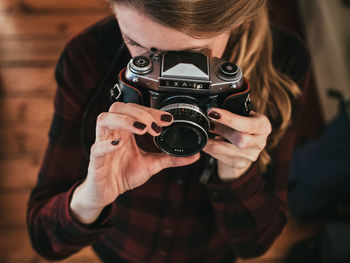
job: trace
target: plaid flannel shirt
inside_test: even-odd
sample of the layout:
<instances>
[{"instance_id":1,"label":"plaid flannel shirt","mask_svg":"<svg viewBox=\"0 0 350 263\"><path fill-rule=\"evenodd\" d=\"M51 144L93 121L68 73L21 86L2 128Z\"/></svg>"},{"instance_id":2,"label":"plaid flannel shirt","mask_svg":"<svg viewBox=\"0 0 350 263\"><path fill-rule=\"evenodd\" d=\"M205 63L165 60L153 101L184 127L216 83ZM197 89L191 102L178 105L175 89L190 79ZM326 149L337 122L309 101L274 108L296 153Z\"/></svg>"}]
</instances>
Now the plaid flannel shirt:
<instances>
[{"instance_id":1,"label":"plaid flannel shirt","mask_svg":"<svg viewBox=\"0 0 350 263\"><path fill-rule=\"evenodd\" d=\"M120 196L110 205L105 208L97 221L91 225L83 225L73 218L69 209L70 200L75 187L84 180L87 173L88 162L84 154L80 138L80 131L83 112L92 95L102 80L122 39L115 19L109 17L90 27L71 39L65 48L57 64L56 75L58 86L55 98L55 108L50 135L50 139L39 175L37 186L33 189L28 205L27 222L32 244L39 254L49 259L62 259L86 246L92 245L101 257L110 262L233 262L236 256L246 258L259 256L267 250L279 234L286 223L287 201L288 167L294 145L299 138L306 138L319 127L317 107L306 103L313 94L307 79L308 63L306 50L297 38L280 30L274 30L274 61L279 70L287 74L301 86L303 94L297 103L292 125L272 154L272 162L265 174L260 173L256 162L249 171L238 179L228 183L212 180L205 184L199 182L206 163L205 153L195 164L183 167L165 169L152 177L147 183ZM109 90L103 90L93 106L89 119L89 132L90 144L94 141L94 128L98 114L109 109ZM116 75L109 80L109 87L113 86L120 69L125 66L131 57L126 48L115 68ZM150 150L154 147L146 137L139 140L140 146Z\"/></svg>"}]
</instances>

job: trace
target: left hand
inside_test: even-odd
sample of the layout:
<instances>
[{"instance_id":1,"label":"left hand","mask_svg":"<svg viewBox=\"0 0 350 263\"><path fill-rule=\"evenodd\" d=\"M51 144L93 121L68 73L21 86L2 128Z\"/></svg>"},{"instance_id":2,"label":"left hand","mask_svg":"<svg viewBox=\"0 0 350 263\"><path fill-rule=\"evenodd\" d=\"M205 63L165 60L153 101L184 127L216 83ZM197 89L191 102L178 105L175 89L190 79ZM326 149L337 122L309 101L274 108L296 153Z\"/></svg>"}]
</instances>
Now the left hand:
<instances>
[{"instance_id":1,"label":"left hand","mask_svg":"<svg viewBox=\"0 0 350 263\"><path fill-rule=\"evenodd\" d=\"M203 150L204 151L218 160L218 174L221 180L226 181L238 178L245 173L258 158L261 152L266 146L267 139L272 130L270 122L266 116L252 111L249 117L241 116L219 108L211 108L208 112L208 116L214 125L214 129L211 129L210 132L217 135L214 139L209 139Z\"/></svg>"}]
</instances>

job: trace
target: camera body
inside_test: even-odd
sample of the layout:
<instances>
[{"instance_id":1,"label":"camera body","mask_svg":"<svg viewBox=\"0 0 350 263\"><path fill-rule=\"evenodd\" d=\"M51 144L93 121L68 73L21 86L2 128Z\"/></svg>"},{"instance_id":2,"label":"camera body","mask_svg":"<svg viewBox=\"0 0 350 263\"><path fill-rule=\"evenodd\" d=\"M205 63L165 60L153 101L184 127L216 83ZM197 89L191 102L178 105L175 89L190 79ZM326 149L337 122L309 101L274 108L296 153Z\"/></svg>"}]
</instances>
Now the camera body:
<instances>
[{"instance_id":1,"label":"camera body","mask_svg":"<svg viewBox=\"0 0 350 263\"><path fill-rule=\"evenodd\" d=\"M210 58L201 52L173 51L158 53L155 49L142 55L132 58L126 67L119 73L118 82L111 91L112 102L121 101L128 103L135 103L169 112L173 115L174 121L170 126L164 127L162 133L154 138L155 144L165 153L176 156L188 156L196 154L204 147L208 139L210 123L206 113L209 108L218 107L243 116L248 116L252 106L249 95L250 87L248 80L244 78L240 67L234 64L218 58Z\"/></svg>"}]
</instances>

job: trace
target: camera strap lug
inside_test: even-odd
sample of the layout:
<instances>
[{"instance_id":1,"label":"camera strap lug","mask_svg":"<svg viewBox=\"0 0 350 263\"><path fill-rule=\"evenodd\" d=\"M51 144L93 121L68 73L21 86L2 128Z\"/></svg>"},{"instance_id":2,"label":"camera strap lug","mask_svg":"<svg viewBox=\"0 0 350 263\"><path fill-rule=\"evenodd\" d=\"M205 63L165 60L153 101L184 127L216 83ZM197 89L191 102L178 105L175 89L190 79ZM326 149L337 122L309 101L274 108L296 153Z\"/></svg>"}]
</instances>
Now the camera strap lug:
<instances>
[{"instance_id":1,"label":"camera strap lug","mask_svg":"<svg viewBox=\"0 0 350 263\"><path fill-rule=\"evenodd\" d=\"M209 160L206 163L205 168L200 178L199 177L199 182L204 185L209 183L209 181L211 177L215 172L216 174L217 164L217 160L214 158L210 156L208 156Z\"/></svg>"},{"instance_id":2,"label":"camera strap lug","mask_svg":"<svg viewBox=\"0 0 350 263\"><path fill-rule=\"evenodd\" d=\"M121 89L118 83L116 83L113 88L110 89L110 100L111 102L115 102L120 101L121 93L122 95Z\"/></svg>"}]
</instances>

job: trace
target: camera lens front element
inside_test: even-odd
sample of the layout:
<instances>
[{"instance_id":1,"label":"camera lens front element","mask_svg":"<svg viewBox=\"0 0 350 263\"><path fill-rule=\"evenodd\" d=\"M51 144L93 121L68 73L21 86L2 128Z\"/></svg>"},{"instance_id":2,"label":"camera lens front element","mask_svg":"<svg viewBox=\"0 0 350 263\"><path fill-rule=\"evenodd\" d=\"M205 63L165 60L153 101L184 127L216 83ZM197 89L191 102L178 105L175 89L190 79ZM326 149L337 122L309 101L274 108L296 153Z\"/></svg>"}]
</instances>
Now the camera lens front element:
<instances>
[{"instance_id":1,"label":"camera lens front element","mask_svg":"<svg viewBox=\"0 0 350 263\"><path fill-rule=\"evenodd\" d=\"M150 59L148 57L144 56L138 56L132 59L131 60L129 64L130 65L130 69L133 73L138 74L145 74L149 73L152 69L152 63Z\"/></svg>"},{"instance_id":2,"label":"camera lens front element","mask_svg":"<svg viewBox=\"0 0 350 263\"><path fill-rule=\"evenodd\" d=\"M169 104L161 108L160 110L166 111L172 114L174 118L173 123L167 127L163 127L163 131L159 136L155 137L155 143L162 151L170 155L177 156L191 156L201 151L206 144L208 139L209 120L199 107L193 104L183 103L172 103L174 104Z\"/></svg>"}]
</instances>

